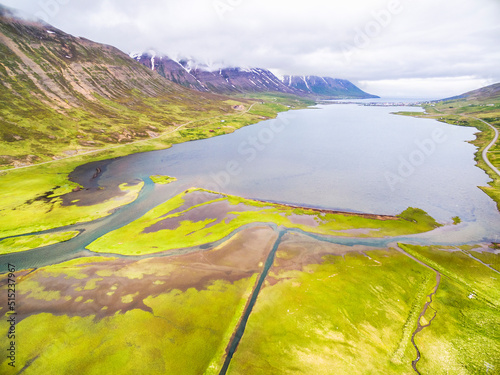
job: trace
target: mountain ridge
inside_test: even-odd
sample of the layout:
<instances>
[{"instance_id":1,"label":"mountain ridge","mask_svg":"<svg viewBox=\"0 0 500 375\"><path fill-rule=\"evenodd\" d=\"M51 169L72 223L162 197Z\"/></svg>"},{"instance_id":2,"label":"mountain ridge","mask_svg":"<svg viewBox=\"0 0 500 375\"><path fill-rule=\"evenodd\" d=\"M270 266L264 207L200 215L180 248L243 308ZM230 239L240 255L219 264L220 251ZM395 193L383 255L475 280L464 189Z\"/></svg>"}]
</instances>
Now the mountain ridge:
<instances>
[{"instance_id":1,"label":"mountain ridge","mask_svg":"<svg viewBox=\"0 0 500 375\"><path fill-rule=\"evenodd\" d=\"M496 83L491 85L485 86L475 90L469 91L460 95L455 96L448 98L442 99L441 101L455 100L459 99L474 100L493 100L500 99L500 83Z\"/></svg>"},{"instance_id":2,"label":"mountain ridge","mask_svg":"<svg viewBox=\"0 0 500 375\"><path fill-rule=\"evenodd\" d=\"M140 139L148 139L169 128L196 118L200 119L218 114L237 112L228 98L208 92L194 91L168 80L134 60L117 48L70 35L46 23L18 18L6 8L0 8L0 87L0 140L2 144L0 155L0 165L20 166L62 157L100 148L109 144L124 144Z\"/></svg>"},{"instance_id":3,"label":"mountain ridge","mask_svg":"<svg viewBox=\"0 0 500 375\"><path fill-rule=\"evenodd\" d=\"M155 70L161 75L170 80L186 87L200 91L207 91L225 95L266 92L277 92L310 98L331 99L360 98L378 98L378 96L369 94L360 89L348 80L314 76L285 76L281 80L269 70L261 68L221 67L211 67L191 59L181 59L177 61L165 55L151 51L141 53L134 53L130 56L150 69Z\"/></svg>"},{"instance_id":4,"label":"mountain ridge","mask_svg":"<svg viewBox=\"0 0 500 375\"><path fill-rule=\"evenodd\" d=\"M284 84L290 87L305 91L311 94L319 95L320 97L341 98L379 98L379 96L366 93L360 89L348 80L328 77L314 76L296 76L284 75L283 80Z\"/></svg>"}]
</instances>

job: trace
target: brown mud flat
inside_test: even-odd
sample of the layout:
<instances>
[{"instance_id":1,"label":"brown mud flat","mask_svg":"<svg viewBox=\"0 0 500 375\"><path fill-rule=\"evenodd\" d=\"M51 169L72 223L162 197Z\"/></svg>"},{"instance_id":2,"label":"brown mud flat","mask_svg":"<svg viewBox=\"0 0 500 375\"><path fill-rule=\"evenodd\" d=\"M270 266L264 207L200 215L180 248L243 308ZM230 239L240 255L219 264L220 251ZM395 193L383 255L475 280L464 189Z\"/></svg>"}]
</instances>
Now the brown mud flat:
<instances>
[{"instance_id":1,"label":"brown mud flat","mask_svg":"<svg viewBox=\"0 0 500 375\"><path fill-rule=\"evenodd\" d=\"M384 250L385 248L370 247L361 245L349 246L325 242L317 240L302 234L294 233L287 233L282 239L277 251L273 266L265 281L272 285L278 283L280 279L275 277L281 273L291 271L303 271L305 267L316 264L320 264L325 261L324 256L343 256L348 253L362 253L373 250Z\"/></svg>"},{"instance_id":2,"label":"brown mud flat","mask_svg":"<svg viewBox=\"0 0 500 375\"><path fill-rule=\"evenodd\" d=\"M213 219L214 221L206 225L206 229L224 221L226 223L237 217L230 212L238 212L253 211L258 210L254 207L240 203L236 205L232 205L226 200L221 201L217 201L193 208L185 212L181 216L170 217L160 221L151 226L144 229L142 233L151 233L166 229L171 230L175 230L180 226L180 222L185 221L197 222L209 219ZM172 215L171 211L166 215Z\"/></svg>"},{"instance_id":3,"label":"brown mud flat","mask_svg":"<svg viewBox=\"0 0 500 375\"><path fill-rule=\"evenodd\" d=\"M179 213L199 204L200 204L219 199L227 197L221 194L203 191L193 191L184 195L183 200L184 200L184 204L176 209L173 210L165 214L164 216L173 215L171 214Z\"/></svg>"},{"instance_id":4,"label":"brown mud flat","mask_svg":"<svg viewBox=\"0 0 500 375\"><path fill-rule=\"evenodd\" d=\"M80 206L89 206L99 204L113 198L121 196L125 194L119 187L120 183L115 183L107 185L99 185L101 175L107 170L107 166L112 163L114 159L105 160L92 162L78 166L68 175L68 179L78 184L83 187L61 196L63 206L77 205ZM129 185L137 184L141 180L129 181Z\"/></svg>"},{"instance_id":5,"label":"brown mud flat","mask_svg":"<svg viewBox=\"0 0 500 375\"><path fill-rule=\"evenodd\" d=\"M136 260L122 258L99 262L92 262L71 266L66 269L58 267L44 267L18 278L17 301L19 321L31 315L42 313L50 313L55 315L84 316L94 315L98 319L135 309L140 309L151 312L151 308L144 304L143 300L149 296L155 296L177 290L181 292L194 288L201 290L206 288L218 280L224 280L231 283L251 276L261 271L262 267L277 238L277 233L269 227L262 226L245 229L226 242L217 247L189 254L164 257L158 257ZM6 284L6 275L1 275L0 284Z\"/></svg>"},{"instance_id":6,"label":"brown mud flat","mask_svg":"<svg viewBox=\"0 0 500 375\"><path fill-rule=\"evenodd\" d=\"M358 213L352 212L331 210L301 206L294 205L282 203L276 203L268 201L264 201L253 199L247 199L247 200L261 203L272 204L278 206L287 208L298 209L327 214L333 214L347 216L353 216L379 220L385 221L388 220L399 220L398 216L390 215L382 215L376 214Z\"/></svg>"}]
</instances>

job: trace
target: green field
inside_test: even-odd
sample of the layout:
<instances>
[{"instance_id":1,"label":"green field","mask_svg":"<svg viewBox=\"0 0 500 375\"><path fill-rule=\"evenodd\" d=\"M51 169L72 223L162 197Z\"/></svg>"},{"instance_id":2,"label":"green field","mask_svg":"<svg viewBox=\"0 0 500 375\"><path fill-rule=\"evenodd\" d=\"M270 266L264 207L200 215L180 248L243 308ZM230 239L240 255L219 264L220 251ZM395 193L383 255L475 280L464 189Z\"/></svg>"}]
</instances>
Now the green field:
<instances>
[{"instance_id":1,"label":"green field","mask_svg":"<svg viewBox=\"0 0 500 375\"><path fill-rule=\"evenodd\" d=\"M289 264L299 260L301 252L297 247L290 246L279 253L268 277L269 281L260 294L239 347L231 363L228 374L266 374L270 373L291 374L313 373L322 374L414 374L411 364L417 354L410 341L411 334L415 329L418 316L435 283L435 273L395 250L371 250L340 255L324 255L320 264L307 264L289 271ZM469 374L488 373L495 373L500 367L500 318L498 292L500 282L497 274L459 252L442 251L437 248L421 248L402 245L405 250L438 268L444 277L429 311L423 318L422 324L427 323L434 310L438 312L431 325L416 335L416 342L422 354L418 367L421 374Z\"/></svg>"},{"instance_id":2,"label":"green field","mask_svg":"<svg viewBox=\"0 0 500 375\"><path fill-rule=\"evenodd\" d=\"M95 313L82 315L77 314L38 312L26 317L16 325L17 346L16 369L26 368L23 374L102 374L106 373L135 374L139 373L158 374L217 374L224 355L225 345L234 329L255 280L255 275L232 283L221 280L212 281L202 289L168 290L141 298L142 308L133 308L109 314L104 314L109 308L105 301L112 303L118 297L124 305L136 305L139 292L127 295L114 283L101 298L98 294L108 279L112 283L122 278L135 278L135 274L125 269L113 276L96 278L90 285L88 281L82 279L90 262L85 264L43 268L39 272L43 277L38 279L42 284L45 277L51 277L54 272L75 285L88 285L85 289L76 287L73 291L45 290L41 284L28 278L18 284L18 294L26 296L28 302L34 300L55 304L59 302L90 307ZM156 270L148 274L155 277L158 285L169 276L165 270ZM0 370L2 374L16 373L8 365L8 361L5 357L1 359ZM0 331L5 338L8 325L6 317L2 316ZM84 293L95 292L93 298L83 297Z\"/></svg>"},{"instance_id":3,"label":"green field","mask_svg":"<svg viewBox=\"0 0 500 375\"><path fill-rule=\"evenodd\" d=\"M441 250L436 247L422 247L406 245L402 247L411 254L440 271L444 275L432 306L437 312L436 317L429 328L423 330L417 337L417 343L422 353L422 359L419 367L422 373L445 374L463 374L496 373L500 368L500 274L490 269L457 250ZM481 253L498 264L500 255L489 252Z\"/></svg>"},{"instance_id":4,"label":"green field","mask_svg":"<svg viewBox=\"0 0 500 375\"><path fill-rule=\"evenodd\" d=\"M394 220L379 220L358 215L347 215L327 213L321 213L311 210L294 208L275 204L259 202L228 195L213 193L215 198L187 207L183 206L187 195L209 191L193 188L184 192L156 207L141 218L123 227L101 237L88 246L89 250L96 252L136 255L148 254L187 247L198 246L219 240L242 226L256 222L269 223L290 228L296 228L315 233L340 236L352 236L351 230L366 229L366 234L357 234L358 237L379 237L418 233L432 230L441 225L421 210L409 208ZM178 227L169 229L160 227L156 231L147 232L148 228L154 227L170 219ZM226 203L228 207L220 217L212 213L216 204ZM292 219L292 215L307 219L312 225L302 224ZM183 219L192 214L197 220ZM178 212L169 214L173 209ZM200 211L199 216L195 211Z\"/></svg>"}]
</instances>

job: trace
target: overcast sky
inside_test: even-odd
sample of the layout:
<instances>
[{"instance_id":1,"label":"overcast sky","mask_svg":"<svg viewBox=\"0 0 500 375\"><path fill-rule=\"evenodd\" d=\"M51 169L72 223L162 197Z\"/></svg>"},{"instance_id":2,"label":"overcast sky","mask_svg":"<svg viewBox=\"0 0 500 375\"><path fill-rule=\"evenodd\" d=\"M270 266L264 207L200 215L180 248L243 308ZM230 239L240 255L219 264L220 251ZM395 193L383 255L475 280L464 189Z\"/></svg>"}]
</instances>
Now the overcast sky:
<instances>
[{"instance_id":1,"label":"overcast sky","mask_svg":"<svg viewBox=\"0 0 500 375\"><path fill-rule=\"evenodd\" d=\"M309 0L300 2L285 0L0 0L2 4L22 10L31 15L37 16L68 33L115 46L127 53L152 49L174 57L185 56L205 61L222 62L231 66L260 67L270 69L277 74L318 75L349 79L368 92L388 97L441 98L458 94L500 81L500 0Z\"/></svg>"}]
</instances>

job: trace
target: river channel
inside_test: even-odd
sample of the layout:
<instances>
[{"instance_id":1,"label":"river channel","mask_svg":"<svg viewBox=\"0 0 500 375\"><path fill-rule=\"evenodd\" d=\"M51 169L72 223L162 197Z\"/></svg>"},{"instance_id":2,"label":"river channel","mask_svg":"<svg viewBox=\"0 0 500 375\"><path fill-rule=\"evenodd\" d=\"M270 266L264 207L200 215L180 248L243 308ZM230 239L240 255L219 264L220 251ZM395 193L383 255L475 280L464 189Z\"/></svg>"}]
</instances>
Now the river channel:
<instances>
[{"instance_id":1,"label":"river channel","mask_svg":"<svg viewBox=\"0 0 500 375\"><path fill-rule=\"evenodd\" d=\"M485 172L477 167L474 158L476 147L467 142L475 139L476 128L449 125L433 120L394 115L396 111L419 111L421 108L360 106L355 104L333 104L280 113L277 118L242 128L233 133L208 139L182 143L165 150L147 152L79 166L70 177L85 186L110 190L125 182L145 181L145 185L136 201L99 220L63 228L81 230L82 234L70 241L30 251L2 256L3 260L13 262L23 267L35 267L69 259L90 253L84 248L97 238L138 218L157 205L190 187L200 187L249 198L302 206L344 211L394 215L410 206L423 209L445 226L428 233L400 238L361 240L377 245L384 245L395 240L426 244L457 244L499 241L500 216L495 203L477 187L487 185L489 178ZM148 178L152 175L175 176L179 181L166 185L156 185ZM456 215L463 221L458 225L451 225ZM93 179L97 167L102 172ZM359 243L360 239L352 239L352 244Z\"/></svg>"}]
</instances>

